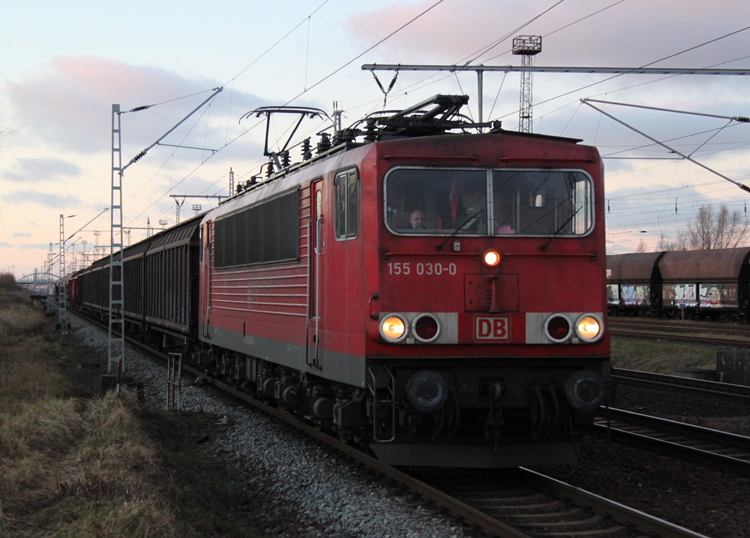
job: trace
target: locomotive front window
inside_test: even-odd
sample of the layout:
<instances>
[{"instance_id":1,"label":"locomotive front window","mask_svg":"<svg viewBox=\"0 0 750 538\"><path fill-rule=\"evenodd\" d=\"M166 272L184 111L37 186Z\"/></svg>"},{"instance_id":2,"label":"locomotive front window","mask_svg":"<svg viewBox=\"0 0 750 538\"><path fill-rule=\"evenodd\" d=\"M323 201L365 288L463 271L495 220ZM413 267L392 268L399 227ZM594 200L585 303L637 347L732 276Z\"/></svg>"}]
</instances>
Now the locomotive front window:
<instances>
[{"instance_id":1,"label":"locomotive front window","mask_svg":"<svg viewBox=\"0 0 750 538\"><path fill-rule=\"evenodd\" d=\"M591 229L593 222L593 194L590 180L584 173L572 171L523 170L495 170L492 178L493 219L494 235L515 234L529 236L569 236L584 235Z\"/></svg>"},{"instance_id":2,"label":"locomotive front window","mask_svg":"<svg viewBox=\"0 0 750 538\"><path fill-rule=\"evenodd\" d=\"M389 228L399 234L461 234L468 235L487 234L487 181L486 170L432 169L399 168L391 171L386 178L386 191L387 223Z\"/></svg>"},{"instance_id":3,"label":"locomotive front window","mask_svg":"<svg viewBox=\"0 0 750 538\"><path fill-rule=\"evenodd\" d=\"M392 169L385 178L386 211L386 225L394 233L400 235L479 235L510 236L578 236L587 234L593 226L593 189L590 177L583 172L566 170L546 170L426 169L405 167Z\"/></svg>"}]
</instances>

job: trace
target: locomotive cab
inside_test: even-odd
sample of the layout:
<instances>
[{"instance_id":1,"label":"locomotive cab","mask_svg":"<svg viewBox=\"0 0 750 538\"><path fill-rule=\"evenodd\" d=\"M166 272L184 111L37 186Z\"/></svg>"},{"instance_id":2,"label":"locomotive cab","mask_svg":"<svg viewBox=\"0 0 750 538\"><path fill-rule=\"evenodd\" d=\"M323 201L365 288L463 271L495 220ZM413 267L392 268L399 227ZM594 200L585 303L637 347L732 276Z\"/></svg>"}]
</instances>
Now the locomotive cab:
<instances>
[{"instance_id":1,"label":"locomotive cab","mask_svg":"<svg viewBox=\"0 0 750 538\"><path fill-rule=\"evenodd\" d=\"M373 426L371 448L382 460L403 465L452 465L458 447L472 452L472 465L487 466L573 462L576 424L588 422L607 394L609 343L605 322L604 266L602 216L596 200L602 196L599 161L595 151L566 140L497 133L471 137L445 136L379 144L379 195L382 206L377 274L367 273L377 285L369 301L370 314L379 324L368 331L367 362Z\"/></svg>"}]
</instances>

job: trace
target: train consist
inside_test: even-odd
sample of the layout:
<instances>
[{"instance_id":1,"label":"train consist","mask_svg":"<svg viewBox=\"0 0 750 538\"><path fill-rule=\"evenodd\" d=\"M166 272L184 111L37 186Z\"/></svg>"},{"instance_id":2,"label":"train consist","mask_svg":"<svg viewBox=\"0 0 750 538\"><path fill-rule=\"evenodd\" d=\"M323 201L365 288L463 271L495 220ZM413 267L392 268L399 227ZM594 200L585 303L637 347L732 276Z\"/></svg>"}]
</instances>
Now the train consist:
<instances>
[{"instance_id":1,"label":"train consist","mask_svg":"<svg viewBox=\"0 0 750 538\"><path fill-rule=\"evenodd\" d=\"M671 317L724 318L750 320L750 248L744 248L626 254L607 256L607 291L608 309L610 314L662 315Z\"/></svg>"},{"instance_id":2,"label":"train consist","mask_svg":"<svg viewBox=\"0 0 750 538\"><path fill-rule=\"evenodd\" d=\"M166 351L179 351L205 371L375 454L380 460L394 465L492 467L574 462L579 426L590 422L606 394L609 377L609 337L606 325L605 267L602 166L598 152L576 140L506 131L498 123L472 124L458 113L467 96L437 96L404 111L377 114L321 140L315 153L305 140L302 162L289 165L289 155L270 152L269 178L244 184L236 195L209 211L123 250L124 305L122 313L128 335ZM109 259L105 258L69 278L71 307L92 316L107 318Z\"/></svg>"}]
</instances>

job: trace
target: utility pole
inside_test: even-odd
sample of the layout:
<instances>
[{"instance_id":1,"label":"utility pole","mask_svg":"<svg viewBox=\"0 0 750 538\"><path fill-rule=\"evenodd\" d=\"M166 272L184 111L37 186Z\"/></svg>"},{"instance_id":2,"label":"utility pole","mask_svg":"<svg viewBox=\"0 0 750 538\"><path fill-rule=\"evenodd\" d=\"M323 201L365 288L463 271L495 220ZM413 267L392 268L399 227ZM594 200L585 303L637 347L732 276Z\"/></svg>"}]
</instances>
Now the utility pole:
<instances>
[{"instance_id":1,"label":"utility pole","mask_svg":"<svg viewBox=\"0 0 750 538\"><path fill-rule=\"evenodd\" d=\"M180 202L175 198L176 207L176 211L175 218L176 224L180 224L180 216L181 206L185 203L185 199L183 198L182 202Z\"/></svg>"},{"instance_id":2,"label":"utility pole","mask_svg":"<svg viewBox=\"0 0 750 538\"><path fill-rule=\"evenodd\" d=\"M65 254L64 215L60 214L60 276L58 290L59 288L59 319L61 334L61 338L68 334L67 313L66 309L67 301L67 291L64 281L66 269Z\"/></svg>"},{"instance_id":3,"label":"utility pole","mask_svg":"<svg viewBox=\"0 0 750 538\"><path fill-rule=\"evenodd\" d=\"M51 281L52 276L53 258L53 243L50 243L50 247L49 249L47 263L48 281L52 282Z\"/></svg>"},{"instance_id":4,"label":"utility pole","mask_svg":"<svg viewBox=\"0 0 750 538\"><path fill-rule=\"evenodd\" d=\"M123 243L124 239L122 186L124 171L131 165L143 158L151 149L157 145L189 118L221 92L223 87L214 88L213 93L192 111L148 147L141 151L124 166L122 164L121 141L121 112L119 104L112 104L112 124L111 141L112 145L111 190L111 225L109 289L109 325L108 370L111 374L113 362L118 366L118 375L125 370L124 323L123 255ZM140 106L126 112L135 112L146 110L151 106ZM117 388L118 393L120 388L118 381Z\"/></svg>"},{"instance_id":5,"label":"utility pole","mask_svg":"<svg viewBox=\"0 0 750 538\"><path fill-rule=\"evenodd\" d=\"M120 104L112 104L112 129L111 208L110 249L109 272L109 316L108 339L108 373L112 373L113 362L118 369L118 376L124 369L124 332L123 299L124 295L123 284L123 265L122 261L123 247L123 217L122 182L124 170L122 165L120 115ZM116 388L119 394L119 383Z\"/></svg>"},{"instance_id":6,"label":"utility pole","mask_svg":"<svg viewBox=\"0 0 750 538\"><path fill-rule=\"evenodd\" d=\"M48 285L47 290L48 300L45 300L45 314L50 315L54 313L53 309L52 300L51 300L54 293L52 285L53 254L53 243L50 243L50 246L48 254L47 269L47 281Z\"/></svg>"},{"instance_id":7,"label":"utility pole","mask_svg":"<svg viewBox=\"0 0 750 538\"><path fill-rule=\"evenodd\" d=\"M220 203L223 198L227 198L227 196L217 195L171 195L169 196L175 199L176 207L176 224L180 224L180 211L182 206L185 202L187 198L197 198L214 199L218 199ZM230 170L231 184L233 184L233 174ZM183 200L181 202L177 199L181 198ZM196 208L194 204L193 209L194 211Z\"/></svg>"}]
</instances>

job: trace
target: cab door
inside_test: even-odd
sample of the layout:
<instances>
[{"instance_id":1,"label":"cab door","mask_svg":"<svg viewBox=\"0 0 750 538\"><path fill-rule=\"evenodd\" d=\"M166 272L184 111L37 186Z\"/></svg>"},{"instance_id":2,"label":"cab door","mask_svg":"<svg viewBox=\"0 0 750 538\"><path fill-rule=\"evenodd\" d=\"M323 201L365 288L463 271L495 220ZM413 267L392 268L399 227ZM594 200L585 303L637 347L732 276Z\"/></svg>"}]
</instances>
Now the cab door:
<instances>
[{"instance_id":1,"label":"cab door","mask_svg":"<svg viewBox=\"0 0 750 538\"><path fill-rule=\"evenodd\" d=\"M308 303L306 361L308 366L317 369L322 369L320 357L321 335L323 320L321 314L322 281L321 277L325 243L324 232L324 195L323 180L319 179L311 183L311 217L308 229L308 253L309 257L308 276Z\"/></svg>"},{"instance_id":2,"label":"cab door","mask_svg":"<svg viewBox=\"0 0 750 538\"><path fill-rule=\"evenodd\" d=\"M207 221L201 228L201 265L202 281L200 286L202 290L202 336L205 338L210 338L209 331L210 314L211 292L211 276L213 248L213 221Z\"/></svg>"}]
</instances>

